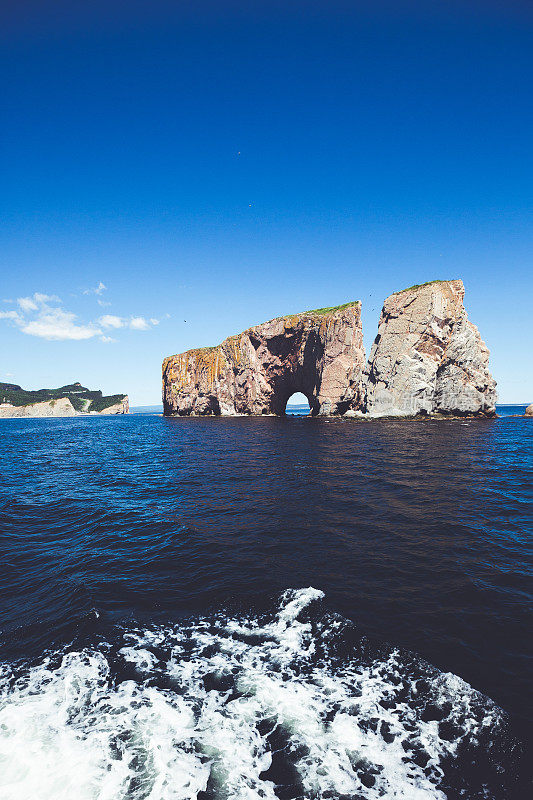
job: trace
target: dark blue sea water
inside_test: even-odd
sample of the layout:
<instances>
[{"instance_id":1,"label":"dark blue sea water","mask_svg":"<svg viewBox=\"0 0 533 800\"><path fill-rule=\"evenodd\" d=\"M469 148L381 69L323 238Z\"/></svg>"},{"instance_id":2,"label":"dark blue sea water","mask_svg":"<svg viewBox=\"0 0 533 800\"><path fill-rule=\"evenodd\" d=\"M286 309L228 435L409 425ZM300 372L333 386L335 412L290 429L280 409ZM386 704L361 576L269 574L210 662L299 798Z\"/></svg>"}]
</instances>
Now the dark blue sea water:
<instances>
[{"instance_id":1,"label":"dark blue sea water","mask_svg":"<svg viewBox=\"0 0 533 800\"><path fill-rule=\"evenodd\" d=\"M0 798L7 800L231 798L449 798L526 798L531 796L531 737L533 420L508 416L492 421L357 421L303 418L167 419L150 412L122 417L0 420Z\"/></svg>"}]
</instances>

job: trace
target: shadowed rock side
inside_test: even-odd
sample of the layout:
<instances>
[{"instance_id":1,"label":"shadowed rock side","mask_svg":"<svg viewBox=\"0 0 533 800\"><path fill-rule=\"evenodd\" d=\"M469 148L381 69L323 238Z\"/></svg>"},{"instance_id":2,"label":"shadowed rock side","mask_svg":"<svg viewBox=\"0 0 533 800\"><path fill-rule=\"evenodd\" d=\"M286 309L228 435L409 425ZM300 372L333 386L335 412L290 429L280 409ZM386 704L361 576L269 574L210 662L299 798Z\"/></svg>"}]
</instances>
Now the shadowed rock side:
<instances>
[{"instance_id":1,"label":"shadowed rock side","mask_svg":"<svg viewBox=\"0 0 533 800\"><path fill-rule=\"evenodd\" d=\"M163 363L163 401L165 415L191 415L284 414L288 398L295 392L302 392L308 398L312 415L341 414L350 407L359 407L362 399L362 376L365 360L362 338L360 302L352 302L335 308L321 309L279 318L251 328L241 334L230 337L217 347L193 350L167 358Z\"/></svg>"},{"instance_id":2,"label":"shadowed rock side","mask_svg":"<svg viewBox=\"0 0 533 800\"><path fill-rule=\"evenodd\" d=\"M463 303L465 291L461 280L431 282L393 294L385 301L379 322L378 333L372 348L366 373L366 394L364 410L373 416L411 416L419 414L468 415L489 416L495 415L496 385L488 369L489 352L476 326L469 322Z\"/></svg>"}]
</instances>

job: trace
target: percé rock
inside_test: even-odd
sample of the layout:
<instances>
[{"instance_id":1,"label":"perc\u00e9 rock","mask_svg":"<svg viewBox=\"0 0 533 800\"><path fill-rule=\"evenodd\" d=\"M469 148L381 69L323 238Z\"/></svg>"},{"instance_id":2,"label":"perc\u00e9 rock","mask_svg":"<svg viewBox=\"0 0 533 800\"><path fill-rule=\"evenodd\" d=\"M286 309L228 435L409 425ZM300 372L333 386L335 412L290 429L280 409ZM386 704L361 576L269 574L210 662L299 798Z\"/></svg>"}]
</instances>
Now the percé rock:
<instances>
[{"instance_id":1,"label":"perc\u00e9 rock","mask_svg":"<svg viewBox=\"0 0 533 800\"><path fill-rule=\"evenodd\" d=\"M420 414L467 415L495 415L496 385L488 369L489 352L476 327L469 321L463 303L465 291L462 280L432 282L396 293L387 298L382 309L377 335L372 348L366 373L366 394L364 410L374 416L412 416Z\"/></svg>"},{"instance_id":2,"label":"perc\u00e9 rock","mask_svg":"<svg viewBox=\"0 0 533 800\"><path fill-rule=\"evenodd\" d=\"M77 416L77 412L68 398L59 398L57 399L19 406L15 406L10 404L0 404L0 418L17 417L70 417Z\"/></svg>"},{"instance_id":3,"label":"perc\u00e9 rock","mask_svg":"<svg viewBox=\"0 0 533 800\"><path fill-rule=\"evenodd\" d=\"M491 416L495 415L496 385L488 369L489 352L476 327L469 321L463 303L465 289L461 280L432 282L395 293L385 300L380 320L378 332L366 367L362 340L361 307L359 302L275 319L227 339L219 347L204 348L169 357L163 363L163 402L165 415L186 415L283 414L289 397L296 391L307 395L312 415L344 415L367 417L435 415L440 416Z\"/></svg>"},{"instance_id":4,"label":"perc\u00e9 rock","mask_svg":"<svg viewBox=\"0 0 533 800\"><path fill-rule=\"evenodd\" d=\"M296 392L303 392L309 399L313 415L342 414L349 406L360 404L362 387L361 380L365 361L362 334L360 302L351 302L334 308L320 309L278 318L251 328L238 335L230 337L217 347L196 349L164 359L163 368L163 401L165 415L192 415L283 414L289 397Z\"/></svg>"}]
</instances>

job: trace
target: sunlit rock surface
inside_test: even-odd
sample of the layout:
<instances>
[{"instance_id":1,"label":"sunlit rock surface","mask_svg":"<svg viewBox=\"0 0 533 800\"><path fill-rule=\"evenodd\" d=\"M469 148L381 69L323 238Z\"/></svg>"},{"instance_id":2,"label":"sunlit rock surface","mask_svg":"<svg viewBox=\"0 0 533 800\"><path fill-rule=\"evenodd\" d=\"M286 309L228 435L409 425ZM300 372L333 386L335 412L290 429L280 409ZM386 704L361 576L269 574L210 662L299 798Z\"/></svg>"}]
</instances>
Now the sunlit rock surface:
<instances>
[{"instance_id":1,"label":"sunlit rock surface","mask_svg":"<svg viewBox=\"0 0 533 800\"><path fill-rule=\"evenodd\" d=\"M362 375L365 362L359 301L332 308L316 310L278 318L251 328L240 334L230 337L217 347L196 349L164 359L163 368L163 401L165 414L190 415L284 414L288 398L297 391L307 395L312 414L342 414L349 406L360 406L362 394Z\"/></svg>"},{"instance_id":2,"label":"sunlit rock surface","mask_svg":"<svg viewBox=\"0 0 533 800\"><path fill-rule=\"evenodd\" d=\"M59 398L55 399L21 406L16 406L6 403L0 404L0 417L70 417L78 415L69 398Z\"/></svg>"},{"instance_id":3,"label":"sunlit rock surface","mask_svg":"<svg viewBox=\"0 0 533 800\"><path fill-rule=\"evenodd\" d=\"M465 291L461 280L431 282L396 293L387 298L382 309L377 335L372 348L366 373L366 396L364 410L374 416L411 416L419 414L470 415L495 415L496 385L488 369L489 352L476 326L469 321L463 303Z\"/></svg>"},{"instance_id":4,"label":"sunlit rock surface","mask_svg":"<svg viewBox=\"0 0 533 800\"><path fill-rule=\"evenodd\" d=\"M312 415L344 415L364 418L429 415L450 416L491 416L495 414L496 385L488 369L489 352L476 327L469 321L463 303L465 289L461 280L428 282L391 295L384 303L376 338L366 367L363 345L360 302L356 302L275 319L228 338L220 346L192 350L165 359L163 366L163 404L166 415L190 415L283 414L289 397L297 391L307 396Z\"/></svg>"}]
</instances>

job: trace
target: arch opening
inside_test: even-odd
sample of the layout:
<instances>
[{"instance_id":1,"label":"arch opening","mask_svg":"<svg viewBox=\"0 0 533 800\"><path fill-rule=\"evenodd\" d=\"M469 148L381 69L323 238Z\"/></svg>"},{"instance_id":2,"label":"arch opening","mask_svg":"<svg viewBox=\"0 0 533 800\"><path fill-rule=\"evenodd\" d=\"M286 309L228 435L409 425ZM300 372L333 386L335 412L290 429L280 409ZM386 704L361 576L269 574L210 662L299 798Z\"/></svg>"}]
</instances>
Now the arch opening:
<instances>
[{"instance_id":1,"label":"arch opening","mask_svg":"<svg viewBox=\"0 0 533 800\"><path fill-rule=\"evenodd\" d=\"M311 408L309 400L306 395L300 392L294 392L287 400L284 413L288 416L307 416L311 414Z\"/></svg>"}]
</instances>

